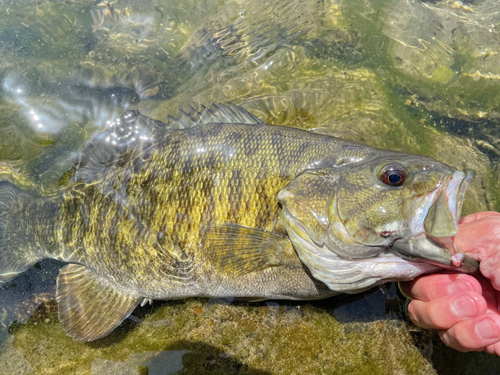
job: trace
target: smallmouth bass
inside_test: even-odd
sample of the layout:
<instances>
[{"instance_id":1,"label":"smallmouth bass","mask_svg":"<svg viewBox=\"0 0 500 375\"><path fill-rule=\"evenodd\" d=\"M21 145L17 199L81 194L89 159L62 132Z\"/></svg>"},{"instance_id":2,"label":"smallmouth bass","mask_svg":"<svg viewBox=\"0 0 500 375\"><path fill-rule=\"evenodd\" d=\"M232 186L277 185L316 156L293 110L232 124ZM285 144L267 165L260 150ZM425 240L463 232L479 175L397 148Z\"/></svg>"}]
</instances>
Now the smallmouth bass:
<instances>
[{"instance_id":1,"label":"smallmouth bass","mask_svg":"<svg viewBox=\"0 0 500 375\"><path fill-rule=\"evenodd\" d=\"M49 197L37 197L6 182L0 182L0 282L6 282L39 260L48 257L68 262L60 271L56 289L60 322L68 334L76 340L89 341L106 336L140 305L150 300L192 297L235 297L253 299L318 299L341 293L357 293L384 282L410 280L423 273L445 268L472 273L477 267L477 262L452 248L451 237L455 235L465 192L474 173L459 171L426 156L377 149L364 145L294 128L268 125L238 106L230 104L182 112L177 119L169 117L168 123L153 120L134 111L127 111L86 144L73 171L72 181L63 193Z\"/></svg>"}]
</instances>

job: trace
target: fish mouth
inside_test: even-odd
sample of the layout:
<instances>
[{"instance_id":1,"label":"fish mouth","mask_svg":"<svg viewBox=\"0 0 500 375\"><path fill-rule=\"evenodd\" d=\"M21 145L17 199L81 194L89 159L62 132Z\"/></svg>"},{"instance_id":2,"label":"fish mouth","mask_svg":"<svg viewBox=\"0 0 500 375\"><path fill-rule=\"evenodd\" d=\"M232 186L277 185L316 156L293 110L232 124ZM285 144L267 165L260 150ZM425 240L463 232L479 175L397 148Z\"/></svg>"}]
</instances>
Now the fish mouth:
<instances>
[{"instance_id":1,"label":"fish mouth","mask_svg":"<svg viewBox=\"0 0 500 375\"><path fill-rule=\"evenodd\" d=\"M449 178L445 186L441 191L441 193L433 203L428 212L423 223L424 230L429 235L433 237L450 237L455 235L458 231L458 221L459 221L466 190L467 190L474 176L474 171L455 171Z\"/></svg>"},{"instance_id":2,"label":"fish mouth","mask_svg":"<svg viewBox=\"0 0 500 375\"><path fill-rule=\"evenodd\" d=\"M319 245L308 236L308 231L298 219L285 209L282 217L287 226L287 232L301 262L306 266L313 277L322 282L331 290L344 293L359 293L372 287L386 282L411 280L422 274L439 271L439 267L427 262L412 262L399 255L381 248L378 256L366 258L344 258L339 256L325 244Z\"/></svg>"},{"instance_id":3,"label":"fish mouth","mask_svg":"<svg viewBox=\"0 0 500 375\"><path fill-rule=\"evenodd\" d=\"M458 233L458 226L465 194L473 179L475 174L471 169L466 171L456 171L449 175L445 181L437 188L424 196L415 199L412 215L410 216L409 225L411 236L398 240L389 248L399 255L412 261L421 261L437 265L446 269L470 273L477 270L478 262L456 249L453 242L453 237Z\"/></svg>"}]
</instances>

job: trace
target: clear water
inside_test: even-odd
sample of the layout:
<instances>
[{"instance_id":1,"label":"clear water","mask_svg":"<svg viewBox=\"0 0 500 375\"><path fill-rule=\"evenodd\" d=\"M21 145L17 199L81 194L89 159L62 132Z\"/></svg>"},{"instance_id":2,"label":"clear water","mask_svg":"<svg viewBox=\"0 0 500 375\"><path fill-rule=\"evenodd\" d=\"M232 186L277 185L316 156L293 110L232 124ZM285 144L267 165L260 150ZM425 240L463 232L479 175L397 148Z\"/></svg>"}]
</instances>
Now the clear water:
<instances>
[{"instance_id":1,"label":"clear water","mask_svg":"<svg viewBox=\"0 0 500 375\"><path fill-rule=\"evenodd\" d=\"M456 167L476 169L478 176L469 193L463 213L489 209L499 210L500 98L500 7L496 0L454 1L301 0L277 1L208 0L36 1L0 1L0 178L45 196L62 191L75 157L89 138L126 109L137 109L143 114L161 120L191 106L232 101L272 124L298 126L385 148L427 154ZM45 260L0 289L0 374L86 373L247 373L251 374L306 373L436 373L445 374L500 373L499 359L478 353L464 355L444 347L433 333L421 331L404 320L401 302L393 285L356 296L344 296L311 303L254 303L202 300L159 302L139 310L108 338L92 344L75 343L62 332L53 300L55 280L60 263Z\"/></svg>"}]
</instances>

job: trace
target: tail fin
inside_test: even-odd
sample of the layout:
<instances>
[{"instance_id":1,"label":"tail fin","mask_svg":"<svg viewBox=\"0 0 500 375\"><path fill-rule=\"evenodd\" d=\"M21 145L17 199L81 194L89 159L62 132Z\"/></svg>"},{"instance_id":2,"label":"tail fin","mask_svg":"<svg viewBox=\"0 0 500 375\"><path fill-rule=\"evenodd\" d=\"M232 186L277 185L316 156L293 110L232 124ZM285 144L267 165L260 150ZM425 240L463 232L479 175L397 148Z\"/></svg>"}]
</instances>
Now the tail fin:
<instances>
[{"instance_id":1,"label":"tail fin","mask_svg":"<svg viewBox=\"0 0 500 375\"><path fill-rule=\"evenodd\" d=\"M23 238L23 233L16 228L16 224L13 220L13 216L21 212L18 207L20 202L32 198L29 194L19 189L9 182L5 181L0 181L0 285L12 279L13 277L29 268L33 264L37 262L41 257L34 253L34 251L30 251L26 239Z\"/></svg>"}]
</instances>

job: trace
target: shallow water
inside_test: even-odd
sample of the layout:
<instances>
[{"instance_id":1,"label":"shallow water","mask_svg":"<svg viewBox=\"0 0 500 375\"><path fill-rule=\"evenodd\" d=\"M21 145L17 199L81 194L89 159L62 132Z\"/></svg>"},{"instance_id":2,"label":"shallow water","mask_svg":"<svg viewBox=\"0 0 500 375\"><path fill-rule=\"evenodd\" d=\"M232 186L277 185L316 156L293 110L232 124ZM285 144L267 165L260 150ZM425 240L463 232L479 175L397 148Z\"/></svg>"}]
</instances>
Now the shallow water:
<instances>
[{"instance_id":1,"label":"shallow water","mask_svg":"<svg viewBox=\"0 0 500 375\"><path fill-rule=\"evenodd\" d=\"M486 209L500 210L499 178L500 38L500 11L496 0L477 0L473 2L384 0L293 1L165 0L100 2L96 1L0 1L0 178L46 196L63 190L76 155L88 139L126 109L137 109L143 114L161 120L191 106L233 101L270 123L311 129L384 148L427 154L456 167L474 169L479 173L466 199L464 214ZM280 302L254 303L197 299L154 303L136 310L131 318L108 337L88 345L70 340L61 329L53 299L59 262L45 260L0 289L0 373L96 373L219 373L279 374L284 373L412 373L445 374L500 373L499 359L479 353L461 354L443 346L434 333L419 330L404 319L403 302L392 284L357 296L341 296L322 301L297 303Z\"/></svg>"}]
</instances>

